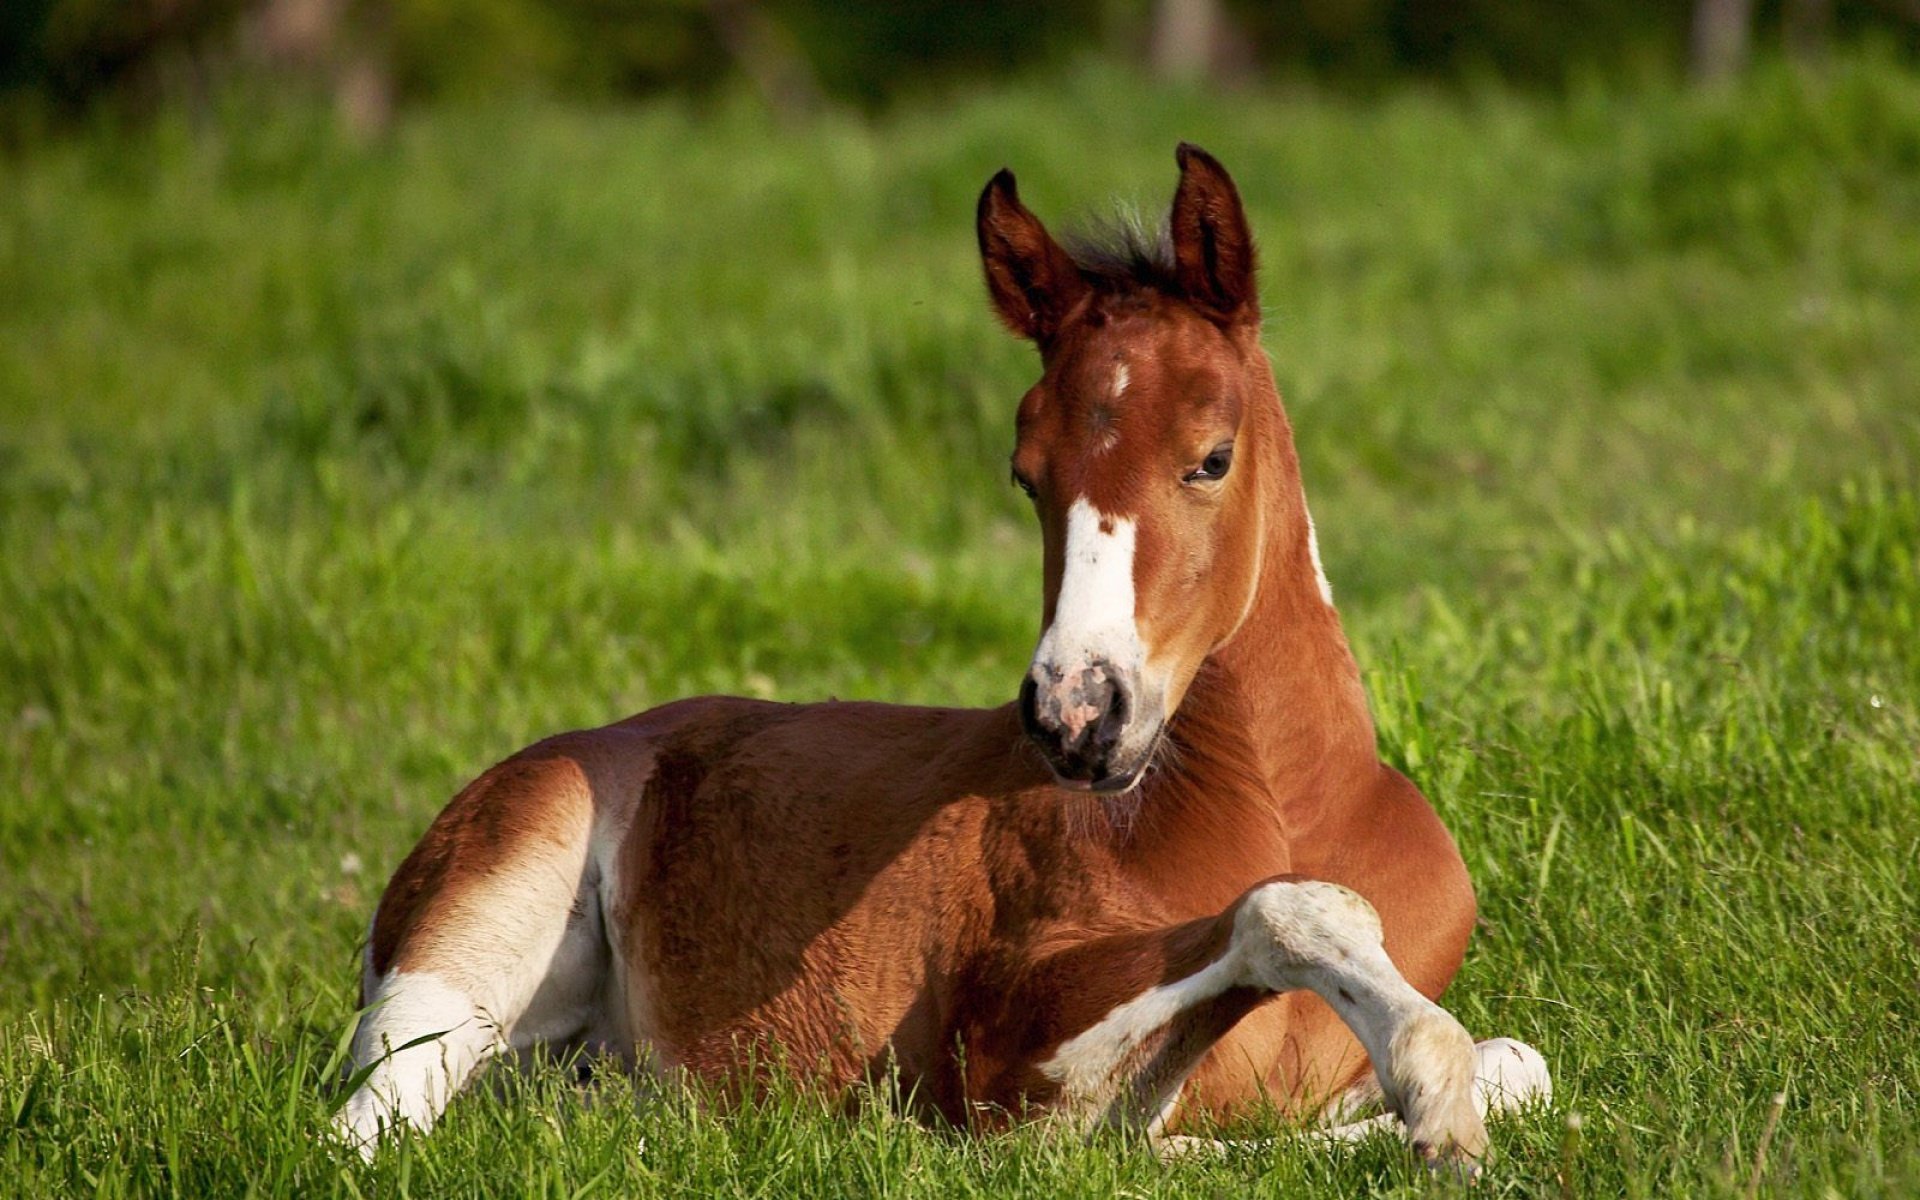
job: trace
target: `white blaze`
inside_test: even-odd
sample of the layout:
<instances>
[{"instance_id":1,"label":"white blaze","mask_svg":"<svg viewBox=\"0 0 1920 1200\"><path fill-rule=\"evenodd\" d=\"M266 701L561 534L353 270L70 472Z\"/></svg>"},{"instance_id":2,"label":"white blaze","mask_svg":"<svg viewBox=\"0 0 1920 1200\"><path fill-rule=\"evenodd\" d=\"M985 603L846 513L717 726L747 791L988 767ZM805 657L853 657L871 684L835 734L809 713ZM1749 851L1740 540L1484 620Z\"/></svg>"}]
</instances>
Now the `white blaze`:
<instances>
[{"instance_id":1,"label":"white blaze","mask_svg":"<svg viewBox=\"0 0 1920 1200\"><path fill-rule=\"evenodd\" d=\"M1124 671L1137 671L1144 666L1145 653L1135 621L1134 567L1136 528L1132 519L1105 516L1084 498L1076 500L1068 512L1063 571L1053 619L1035 651L1035 666L1062 673L1100 659Z\"/></svg>"}]
</instances>

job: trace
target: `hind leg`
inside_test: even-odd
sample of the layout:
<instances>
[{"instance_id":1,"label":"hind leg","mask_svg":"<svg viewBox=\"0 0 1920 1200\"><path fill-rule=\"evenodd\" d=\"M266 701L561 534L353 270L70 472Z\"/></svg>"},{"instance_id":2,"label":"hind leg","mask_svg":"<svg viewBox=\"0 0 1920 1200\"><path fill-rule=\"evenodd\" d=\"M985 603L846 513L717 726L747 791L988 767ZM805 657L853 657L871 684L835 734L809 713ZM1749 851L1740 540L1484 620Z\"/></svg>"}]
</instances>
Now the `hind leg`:
<instances>
[{"instance_id":1,"label":"hind leg","mask_svg":"<svg viewBox=\"0 0 1920 1200\"><path fill-rule=\"evenodd\" d=\"M458 959L432 954L409 969L392 969L377 981L351 1046L354 1071L371 1070L337 1117L336 1128L367 1154L383 1131L403 1124L425 1132L476 1068L502 1053L614 1039L609 1035L603 998L608 959L598 920L573 916L565 904L557 921L543 922L524 912L511 929L495 928L496 938L475 937ZM597 899L589 910L597 919Z\"/></svg>"},{"instance_id":2,"label":"hind leg","mask_svg":"<svg viewBox=\"0 0 1920 1200\"><path fill-rule=\"evenodd\" d=\"M590 856L591 802L579 773L564 759L510 763L481 778L450 806L388 887L369 954L367 1004L352 1042L352 1066L363 1078L334 1121L340 1135L370 1157L382 1132L402 1126L428 1130L475 1069L499 1053L592 1040L617 1041L620 1035L607 1005L610 955L602 921L598 871ZM477 826L496 836L503 811L514 818L513 837L462 837ZM402 927L380 962L379 923L390 919Z\"/></svg>"},{"instance_id":3,"label":"hind leg","mask_svg":"<svg viewBox=\"0 0 1920 1200\"><path fill-rule=\"evenodd\" d=\"M499 1051L503 1040L497 1020L482 1010L469 993L432 972L393 972L378 982L354 1036L351 1060L355 1073L368 1072L335 1119L337 1133L370 1157L381 1133L405 1124L423 1131L430 1128L452 1096L478 1065Z\"/></svg>"}]
</instances>

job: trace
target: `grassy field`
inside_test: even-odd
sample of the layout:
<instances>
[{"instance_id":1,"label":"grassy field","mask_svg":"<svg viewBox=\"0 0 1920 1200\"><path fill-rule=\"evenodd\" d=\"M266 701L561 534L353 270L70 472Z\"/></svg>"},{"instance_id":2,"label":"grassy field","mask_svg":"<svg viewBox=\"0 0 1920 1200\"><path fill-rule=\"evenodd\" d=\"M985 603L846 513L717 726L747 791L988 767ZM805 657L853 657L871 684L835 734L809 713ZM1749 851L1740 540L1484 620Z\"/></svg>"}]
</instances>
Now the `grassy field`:
<instances>
[{"instance_id":1,"label":"grassy field","mask_svg":"<svg viewBox=\"0 0 1920 1200\"><path fill-rule=\"evenodd\" d=\"M24 1195L1409 1195L1443 1191L1390 1142L1336 1152L1292 1142L1216 1164L1163 1165L1120 1141L972 1140L868 1115L846 1120L797 1093L725 1118L611 1084L583 1104L556 1070L460 1100L435 1135L363 1167L324 1143L363 926L383 880L443 800L477 769L538 736L703 690L990 705L1010 696L1038 625L1038 546L1003 460L1033 359L988 317L971 247L977 188L1003 162L1044 217L1166 200L1178 138L1199 140L1237 172L1262 242L1268 342L1296 425L1327 563L1380 716L1382 752L1426 788L1457 835L1480 889L1484 922L1449 1002L1472 1030L1541 1046L1561 1085L1555 1108L1500 1127L1483 1196L1888 1195L1920 1194L1920 78L1885 62L1844 60L1819 77L1771 71L1723 94L1588 89L1559 100L1404 92L1368 102L1302 91L1214 98L1153 91L1094 67L1057 82L779 129L743 104L585 111L518 105L412 114L389 146L355 148L302 112L235 102L130 134L99 130L0 164L0 1188Z\"/></svg>"}]
</instances>

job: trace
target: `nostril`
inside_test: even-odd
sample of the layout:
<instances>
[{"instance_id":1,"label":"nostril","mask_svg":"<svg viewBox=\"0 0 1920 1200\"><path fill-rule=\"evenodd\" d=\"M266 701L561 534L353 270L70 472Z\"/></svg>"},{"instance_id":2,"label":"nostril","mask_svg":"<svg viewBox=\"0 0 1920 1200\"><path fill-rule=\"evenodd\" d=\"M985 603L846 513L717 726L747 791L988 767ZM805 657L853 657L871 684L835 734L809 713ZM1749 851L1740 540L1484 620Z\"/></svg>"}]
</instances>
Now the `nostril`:
<instances>
[{"instance_id":1,"label":"nostril","mask_svg":"<svg viewBox=\"0 0 1920 1200\"><path fill-rule=\"evenodd\" d=\"M1130 716L1130 701L1128 691L1118 678L1109 677L1106 683L1106 694L1103 705L1093 731L1092 743L1103 753L1112 749L1118 742Z\"/></svg>"},{"instance_id":2,"label":"nostril","mask_svg":"<svg viewBox=\"0 0 1920 1200\"><path fill-rule=\"evenodd\" d=\"M1023 731L1030 737L1037 737L1041 731L1037 710L1037 685L1033 677L1029 675L1023 678L1018 695L1018 712Z\"/></svg>"}]
</instances>

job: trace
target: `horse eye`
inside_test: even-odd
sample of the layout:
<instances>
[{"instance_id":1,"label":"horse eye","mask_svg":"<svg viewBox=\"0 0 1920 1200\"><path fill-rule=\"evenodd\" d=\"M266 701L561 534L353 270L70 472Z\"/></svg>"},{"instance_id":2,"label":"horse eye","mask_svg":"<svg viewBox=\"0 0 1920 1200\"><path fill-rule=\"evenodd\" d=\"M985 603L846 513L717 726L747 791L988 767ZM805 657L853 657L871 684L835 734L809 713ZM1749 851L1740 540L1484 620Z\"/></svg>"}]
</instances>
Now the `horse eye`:
<instances>
[{"instance_id":1,"label":"horse eye","mask_svg":"<svg viewBox=\"0 0 1920 1200\"><path fill-rule=\"evenodd\" d=\"M1012 481L1030 500L1037 499L1037 492L1035 486L1015 469L1011 474Z\"/></svg>"},{"instance_id":2,"label":"horse eye","mask_svg":"<svg viewBox=\"0 0 1920 1200\"><path fill-rule=\"evenodd\" d=\"M1183 477L1183 482L1192 483L1218 480L1225 477L1232 466L1232 444L1225 444L1216 448L1208 454L1198 468Z\"/></svg>"}]
</instances>

